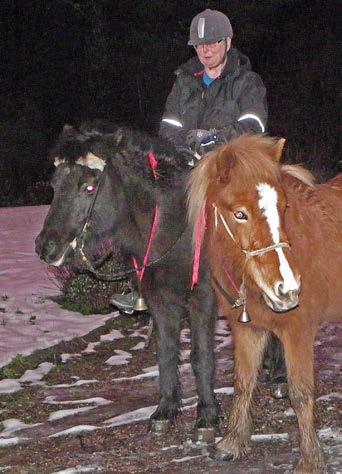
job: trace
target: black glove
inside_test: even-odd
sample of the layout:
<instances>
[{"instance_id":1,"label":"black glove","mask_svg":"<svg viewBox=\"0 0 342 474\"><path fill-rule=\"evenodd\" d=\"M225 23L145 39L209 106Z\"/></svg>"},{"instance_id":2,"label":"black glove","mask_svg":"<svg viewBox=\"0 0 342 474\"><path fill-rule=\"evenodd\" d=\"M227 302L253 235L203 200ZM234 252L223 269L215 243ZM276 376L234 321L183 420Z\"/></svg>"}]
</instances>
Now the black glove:
<instances>
[{"instance_id":1,"label":"black glove","mask_svg":"<svg viewBox=\"0 0 342 474\"><path fill-rule=\"evenodd\" d=\"M209 151L209 147L215 144L216 139L215 130L196 129L188 131L186 138L186 143L189 147L191 149L195 151L206 152L207 148Z\"/></svg>"}]
</instances>

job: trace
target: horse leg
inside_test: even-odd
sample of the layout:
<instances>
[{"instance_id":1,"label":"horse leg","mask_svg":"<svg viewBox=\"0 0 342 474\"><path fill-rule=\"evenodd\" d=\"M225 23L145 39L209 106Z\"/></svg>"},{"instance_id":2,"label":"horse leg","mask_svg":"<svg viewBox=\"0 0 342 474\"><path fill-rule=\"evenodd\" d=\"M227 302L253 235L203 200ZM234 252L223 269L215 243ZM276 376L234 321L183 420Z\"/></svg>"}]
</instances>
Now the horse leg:
<instances>
[{"instance_id":1,"label":"horse leg","mask_svg":"<svg viewBox=\"0 0 342 474\"><path fill-rule=\"evenodd\" d=\"M265 360L265 364L269 371L269 378L271 386L271 395L277 399L284 398L288 395L288 391L286 375L286 367L285 362L284 351L281 343L277 337L271 334L267 346Z\"/></svg>"},{"instance_id":2,"label":"horse leg","mask_svg":"<svg viewBox=\"0 0 342 474\"><path fill-rule=\"evenodd\" d=\"M158 406L156 410L151 416L151 430L158 432L164 432L168 430L171 422L175 419L179 411L180 403L178 376L178 365L179 343L180 323L181 315L185 312L179 302L179 298L173 297L170 292L164 289L163 292L155 291L153 295L151 294L146 295L150 310L153 316L157 339L157 357L159 369L160 396Z\"/></svg>"},{"instance_id":3,"label":"horse leg","mask_svg":"<svg viewBox=\"0 0 342 474\"><path fill-rule=\"evenodd\" d=\"M237 458L244 453L251 436L252 427L251 412L251 402L252 396L257 380L258 372L261 365L268 336L268 332L247 327L239 323L231 325L235 349L234 356L235 361L234 374L235 379L234 386L234 394L233 405L229 417L227 433L217 445L217 453L215 457L218 460L229 460Z\"/></svg>"},{"instance_id":4,"label":"horse leg","mask_svg":"<svg viewBox=\"0 0 342 474\"><path fill-rule=\"evenodd\" d=\"M300 437L300 446L301 456L294 473L319 473L324 472L324 466L323 453L318 440L314 427L314 417L313 413L314 403L314 369L313 365L314 357L313 351L314 335L306 332L295 327L291 327L282 337L284 346L289 388L289 395L293 409L296 413L298 421Z\"/></svg>"},{"instance_id":5,"label":"horse leg","mask_svg":"<svg viewBox=\"0 0 342 474\"><path fill-rule=\"evenodd\" d=\"M198 440L203 441L213 441L218 423L218 405L214 393L214 336L216 317L216 301L209 285L199 284L193 291L190 306L191 339L192 343L191 358L192 367L195 377L198 396L197 414L196 427Z\"/></svg>"}]
</instances>

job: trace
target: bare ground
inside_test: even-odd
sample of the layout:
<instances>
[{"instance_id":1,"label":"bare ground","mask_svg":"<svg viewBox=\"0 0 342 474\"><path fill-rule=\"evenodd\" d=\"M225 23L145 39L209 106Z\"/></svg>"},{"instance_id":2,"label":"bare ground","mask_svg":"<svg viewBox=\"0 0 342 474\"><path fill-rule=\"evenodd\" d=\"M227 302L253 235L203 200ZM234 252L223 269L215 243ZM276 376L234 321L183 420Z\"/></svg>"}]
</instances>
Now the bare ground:
<instances>
[{"instance_id":1,"label":"bare ground","mask_svg":"<svg viewBox=\"0 0 342 474\"><path fill-rule=\"evenodd\" d=\"M289 400L274 400L270 395L265 371L261 372L258 392L255 396L254 413L255 434L288 434L288 439L273 441L253 441L245 457L232 462L217 462L210 459L211 445L194 443L195 399L194 380L190 369L188 352L184 352L180 373L184 409L177 422L168 434L158 436L148 431L148 415L158 400L158 377L118 380L123 377L128 378L144 373L156 364L154 335L148 349L132 350L133 346L142 341L147 331L147 318L122 316L107 323L105 327L67 343L63 343L49 350L41 351L28 358L28 363L35 366L45 360L52 360L57 364L39 385L28 384L19 392L0 396L0 422L15 418L28 425L24 429L0 434L0 439L15 439L12 446L0 448L0 472L18 474L30 473L49 474L72 468L69 472L145 473L290 473L299 456L296 418L289 411ZM317 424L327 461L327 472L332 473L342 472L341 438L338 434L341 418L341 395L337 393L342 384L340 371L342 327L337 325L325 325L320 332L315 349L317 365ZM222 322L217 332L216 357L217 364L216 389L233 386L232 366L232 346L229 333L224 327ZM97 345L94 353L80 355L60 364L60 353L80 354L90 342L98 342L102 334L108 333L113 329L119 329L125 337ZM149 408L141 414L142 420L129 422L127 415L120 426L109 426L108 420L145 407ZM127 364L110 366L104 362L113 355L115 350L122 350L132 355ZM222 411L221 431L224 432L232 397L224 393L218 393ZM60 418L48 420L55 411L84 407L86 410ZM184 322L182 351L189 351L188 333ZM59 434L73 428L73 432Z\"/></svg>"}]
</instances>

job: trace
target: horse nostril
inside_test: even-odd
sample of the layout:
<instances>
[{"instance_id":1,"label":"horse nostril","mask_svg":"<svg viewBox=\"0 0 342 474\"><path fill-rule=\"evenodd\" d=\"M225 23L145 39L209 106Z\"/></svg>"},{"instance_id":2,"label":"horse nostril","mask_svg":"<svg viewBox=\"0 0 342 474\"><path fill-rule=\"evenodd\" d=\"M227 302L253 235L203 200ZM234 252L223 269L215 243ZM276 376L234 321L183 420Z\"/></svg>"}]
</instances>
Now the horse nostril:
<instances>
[{"instance_id":1,"label":"horse nostril","mask_svg":"<svg viewBox=\"0 0 342 474\"><path fill-rule=\"evenodd\" d=\"M286 292L284 292L284 286L283 282L278 282L276 285L276 294L279 296L284 296Z\"/></svg>"}]
</instances>

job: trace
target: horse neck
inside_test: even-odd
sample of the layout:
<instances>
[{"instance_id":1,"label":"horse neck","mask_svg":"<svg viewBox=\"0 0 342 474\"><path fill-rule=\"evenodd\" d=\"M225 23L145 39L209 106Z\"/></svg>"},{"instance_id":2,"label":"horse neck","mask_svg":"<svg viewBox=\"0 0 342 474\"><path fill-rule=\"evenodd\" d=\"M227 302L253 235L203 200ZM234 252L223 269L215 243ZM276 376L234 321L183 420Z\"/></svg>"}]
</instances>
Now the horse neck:
<instances>
[{"instance_id":1,"label":"horse neck","mask_svg":"<svg viewBox=\"0 0 342 474\"><path fill-rule=\"evenodd\" d=\"M121 181L122 195L124 200L121 215L121 223L115 234L115 241L126 253L134 255L141 259L145 254L154 223L154 216L157 211L159 220L155 223L157 231L153 243L153 249L165 246L164 240L166 236L174 241L174 236L179 234L181 226L185 226L185 211L183 187L181 178L175 181L177 185L160 185L145 181L133 175L132 177L126 177Z\"/></svg>"}]
</instances>

